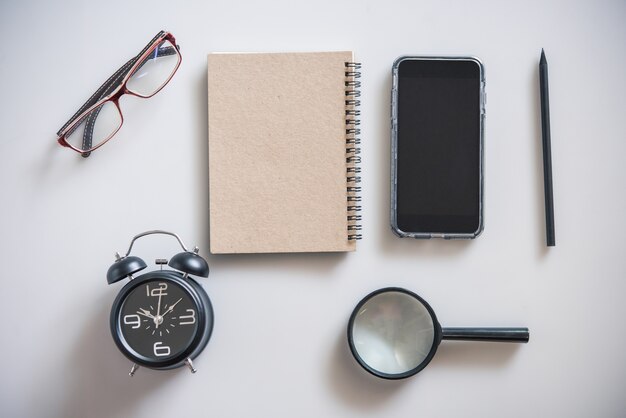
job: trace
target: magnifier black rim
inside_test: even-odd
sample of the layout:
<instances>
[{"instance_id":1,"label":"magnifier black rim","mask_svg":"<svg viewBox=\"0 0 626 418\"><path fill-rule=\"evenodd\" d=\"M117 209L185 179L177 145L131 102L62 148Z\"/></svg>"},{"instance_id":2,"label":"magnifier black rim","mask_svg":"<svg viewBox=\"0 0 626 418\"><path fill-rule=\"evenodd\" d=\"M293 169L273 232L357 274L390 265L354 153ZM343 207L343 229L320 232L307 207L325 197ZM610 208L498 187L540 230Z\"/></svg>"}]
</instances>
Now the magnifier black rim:
<instances>
[{"instance_id":1,"label":"magnifier black rim","mask_svg":"<svg viewBox=\"0 0 626 418\"><path fill-rule=\"evenodd\" d=\"M360 365L369 373L378 377L391 380L403 379L415 375L428 365L434 356L441 341L442 335L442 330L434 311L430 305L425 300L415 293L406 289L398 287L387 287L373 291L362 299L355 307L350 317L347 330L349 347L354 357ZM357 314L364 304L374 297L384 293L390 293L392 292L403 293L417 299L426 308L430 315L433 322L434 333L432 346L428 354L424 360L414 368L405 372L395 374L385 373L377 370L368 365L359 355L353 340L353 329Z\"/></svg>"}]
</instances>

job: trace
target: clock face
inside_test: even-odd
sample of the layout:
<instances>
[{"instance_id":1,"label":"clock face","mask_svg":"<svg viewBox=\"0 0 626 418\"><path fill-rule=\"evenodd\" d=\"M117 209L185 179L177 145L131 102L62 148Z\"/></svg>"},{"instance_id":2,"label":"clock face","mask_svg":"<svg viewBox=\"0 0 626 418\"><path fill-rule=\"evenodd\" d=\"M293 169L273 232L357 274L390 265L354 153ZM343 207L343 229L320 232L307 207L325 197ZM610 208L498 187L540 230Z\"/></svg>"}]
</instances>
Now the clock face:
<instances>
[{"instance_id":1,"label":"clock face","mask_svg":"<svg viewBox=\"0 0 626 418\"><path fill-rule=\"evenodd\" d=\"M192 343L198 332L198 306L189 292L182 286L170 280L154 279L142 283L129 292L122 304L118 319L122 338L138 357L145 357L148 361L159 362L168 361L182 354Z\"/></svg>"}]
</instances>

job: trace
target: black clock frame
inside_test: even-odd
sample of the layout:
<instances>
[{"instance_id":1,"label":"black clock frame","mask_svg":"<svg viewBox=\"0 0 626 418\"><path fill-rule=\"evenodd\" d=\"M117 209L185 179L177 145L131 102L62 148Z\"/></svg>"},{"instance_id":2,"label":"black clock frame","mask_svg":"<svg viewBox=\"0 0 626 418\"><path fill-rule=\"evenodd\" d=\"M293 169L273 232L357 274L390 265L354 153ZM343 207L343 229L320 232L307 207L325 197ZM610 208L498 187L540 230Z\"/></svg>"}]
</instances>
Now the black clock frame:
<instances>
[{"instance_id":1,"label":"black clock frame","mask_svg":"<svg viewBox=\"0 0 626 418\"><path fill-rule=\"evenodd\" d=\"M206 292L195 280L176 271L168 270L159 270L146 273L133 279L122 288L113 303L110 318L110 327L112 336L119 350L130 360L139 365L154 369L163 370L177 368L183 366L186 359L193 359L202 352L211 337L214 320L212 304ZM198 325L196 334L187 348L179 355L169 359L161 360L155 360L139 354L127 343L123 336L121 326L121 310L125 300L133 290L147 282L155 280L174 283L180 286L188 292L196 306Z\"/></svg>"}]
</instances>

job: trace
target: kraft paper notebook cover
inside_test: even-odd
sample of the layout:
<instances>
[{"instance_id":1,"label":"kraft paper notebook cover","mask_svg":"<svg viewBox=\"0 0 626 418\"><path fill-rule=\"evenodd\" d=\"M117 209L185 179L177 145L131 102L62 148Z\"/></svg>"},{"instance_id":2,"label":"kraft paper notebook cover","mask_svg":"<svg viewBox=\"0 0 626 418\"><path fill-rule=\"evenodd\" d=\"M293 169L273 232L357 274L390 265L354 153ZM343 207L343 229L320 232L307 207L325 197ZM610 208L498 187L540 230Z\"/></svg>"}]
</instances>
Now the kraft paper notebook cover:
<instances>
[{"instance_id":1,"label":"kraft paper notebook cover","mask_svg":"<svg viewBox=\"0 0 626 418\"><path fill-rule=\"evenodd\" d=\"M224 53L208 54L209 191L210 197L210 249L213 254L226 253L333 252L355 250L360 228L360 201L358 144L359 64L354 63L352 52L323 52L319 53Z\"/></svg>"}]
</instances>

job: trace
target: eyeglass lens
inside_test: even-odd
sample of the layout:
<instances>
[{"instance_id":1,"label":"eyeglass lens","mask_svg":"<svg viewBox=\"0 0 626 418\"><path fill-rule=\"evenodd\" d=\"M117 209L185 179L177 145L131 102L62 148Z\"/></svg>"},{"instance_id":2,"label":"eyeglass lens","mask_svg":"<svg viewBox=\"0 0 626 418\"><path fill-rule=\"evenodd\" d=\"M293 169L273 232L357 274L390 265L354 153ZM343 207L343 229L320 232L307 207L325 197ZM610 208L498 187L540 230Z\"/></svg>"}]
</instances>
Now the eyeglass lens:
<instances>
[{"instance_id":1,"label":"eyeglass lens","mask_svg":"<svg viewBox=\"0 0 626 418\"><path fill-rule=\"evenodd\" d=\"M97 107L83 117L65 137L66 141L72 146L78 149L85 150L91 149L111 137L120 127L122 123L122 117L118 108L114 103L109 101Z\"/></svg>"},{"instance_id":2,"label":"eyeglass lens","mask_svg":"<svg viewBox=\"0 0 626 418\"><path fill-rule=\"evenodd\" d=\"M160 90L168 81L176 69L180 61L180 56L175 46L170 41L166 40L160 43L134 72L127 82L126 86L128 90L141 96L151 96Z\"/></svg>"}]
</instances>

